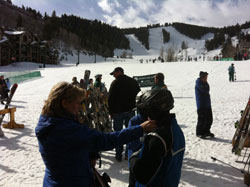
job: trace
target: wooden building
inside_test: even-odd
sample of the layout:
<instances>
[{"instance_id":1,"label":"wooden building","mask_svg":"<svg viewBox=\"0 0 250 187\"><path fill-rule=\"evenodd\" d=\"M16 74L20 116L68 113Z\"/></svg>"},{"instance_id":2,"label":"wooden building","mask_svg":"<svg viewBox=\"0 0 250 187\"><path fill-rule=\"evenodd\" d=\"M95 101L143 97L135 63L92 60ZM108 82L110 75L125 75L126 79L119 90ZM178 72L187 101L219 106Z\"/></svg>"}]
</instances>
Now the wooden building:
<instances>
[{"instance_id":1,"label":"wooden building","mask_svg":"<svg viewBox=\"0 0 250 187\"><path fill-rule=\"evenodd\" d=\"M249 54L250 50L250 42L245 39L246 40L242 40L239 45L239 50L243 52L244 50L244 52L248 52Z\"/></svg>"},{"instance_id":2,"label":"wooden building","mask_svg":"<svg viewBox=\"0 0 250 187\"><path fill-rule=\"evenodd\" d=\"M7 65L13 62L33 62L45 64L58 64L59 60L58 59L58 52L55 52L54 48L52 50L48 41L41 41L40 36L27 31L21 30L6 30L2 28L0 30L0 66L5 65Z\"/></svg>"}]
</instances>

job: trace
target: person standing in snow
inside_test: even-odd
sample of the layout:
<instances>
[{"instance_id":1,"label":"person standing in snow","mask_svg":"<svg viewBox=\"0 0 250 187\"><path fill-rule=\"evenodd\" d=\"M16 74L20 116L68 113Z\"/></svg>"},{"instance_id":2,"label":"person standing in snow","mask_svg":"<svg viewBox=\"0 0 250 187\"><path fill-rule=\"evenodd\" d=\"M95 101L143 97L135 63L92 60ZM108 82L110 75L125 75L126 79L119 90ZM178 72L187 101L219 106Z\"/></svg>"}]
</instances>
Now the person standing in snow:
<instances>
[{"instance_id":1,"label":"person standing in snow","mask_svg":"<svg viewBox=\"0 0 250 187\"><path fill-rule=\"evenodd\" d=\"M119 131L124 128L123 127L123 123L126 127L128 127L128 123L131 117L132 117L136 114L133 110L134 106L135 108L136 99L136 95L140 92L140 88L136 80L124 74L124 70L120 67L117 67L109 74L112 75L116 78L115 79L111 84L108 94L108 99L109 113L111 116L113 120L113 128L115 131ZM118 162L121 162L122 160L123 145L116 147L116 153L115 157ZM125 155L125 159L127 159L127 147L126 145Z\"/></svg>"},{"instance_id":2,"label":"person standing in snow","mask_svg":"<svg viewBox=\"0 0 250 187\"><path fill-rule=\"evenodd\" d=\"M166 84L164 82L164 74L162 73L157 73L154 77L154 86L150 89L156 89L167 88Z\"/></svg>"},{"instance_id":3,"label":"person standing in snow","mask_svg":"<svg viewBox=\"0 0 250 187\"><path fill-rule=\"evenodd\" d=\"M156 125L154 120L148 120L131 128L127 128L122 130L109 133L103 133L89 128L85 125L79 122L77 117L82 106L81 104L85 98L85 92L83 89L66 82L59 82L52 88L44 105L37 125L35 129L35 133L38 140L39 150L46 168L43 183L43 187L53 187L58 186L62 187L77 186L95 187L94 181L94 177L89 157L89 153L109 150L134 140L155 129Z\"/></svg>"},{"instance_id":4,"label":"person standing in snow","mask_svg":"<svg viewBox=\"0 0 250 187\"><path fill-rule=\"evenodd\" d=\"M95 77L94 87L97 88L99 88L101 92L102 92L104 88L104 84L101 82L102 78L102 74L97 74Z\"/></svg>"},{"instance_id":5,"label":"person standing in snow","mask_svg":"<svg viewBox=\"0 0 250 187\"><path fill-rule=\"evenodd\" d=\"M204 138L208 136L209 137L214 137L214 134L210 132L210 129L213 121L213 117L212 112L210 95L209 93L210 89L209 85L207 81L208 73L206 72L200 71L199 76L200 77L196 80L195 91L196 102L197 108L198 120L196 128L196 135L199 137Z\"/></svg>"},{"instance_id":6,"label":"person standing in snow","mask_svg":"<svg viewBox=\"0 0 250 187\"><path fill-rule=\"evenodd\" d=\"M72 83L71 84L78 87L81 87L80 83L78 82L77 77L73 77L72 79Z\"/></svg>"},{"instance_id":7,"label":"person standing in snow","mask_svg":"<svg viewBox=\"0 0 250 187\"><path fill-rule=\"evenodd\" d=\"M230 81L234 82L234 80L235 68L233 62L230 67L229 65L228 71L229 75L229 81L232 82Z\"/></svg>"},{"instance_id":8,"label":"person standing in snow","mask_svg":"<svg viewBox=\"0 0 250 187\"><path fill-rule=\"evenodd\" d=\"M162 89L156 89L150 90L141 95L136 105L139 114L130 120L132 124L139 124L147 118L153 119L156 121L157 127L155 130L145 136L140 148L136 151L130 156L129 161L130 176L129 181L130 182L129 187L140 186L153 186L157 187L178 186L181 175L181 171L185 148L185 137L175 118L175 114L171 114L170 111L174 106L174 100L170 91L164 88Z\"/></svg>"}]
</instances>

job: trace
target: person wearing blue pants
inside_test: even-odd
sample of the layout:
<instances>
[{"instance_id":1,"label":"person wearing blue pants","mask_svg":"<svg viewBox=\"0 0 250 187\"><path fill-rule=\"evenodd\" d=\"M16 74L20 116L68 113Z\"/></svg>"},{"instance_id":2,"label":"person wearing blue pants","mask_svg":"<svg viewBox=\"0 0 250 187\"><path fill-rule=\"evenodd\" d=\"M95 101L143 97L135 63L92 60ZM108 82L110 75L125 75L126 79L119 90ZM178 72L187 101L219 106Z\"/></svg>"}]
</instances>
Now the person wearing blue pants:
<instances>
[{"instance_id":1,"label":"person wearing blue pants","mask_svg":"<svg viewBox=\"0 0 250 187\"><path fill-rule=\"evenodd\" d=\"M109 74L112 75L116 78L115 79L111 84L109 91L108 99L109 113L111 116L113 120L113 129L116 131L123 129L123 125L125 125L125 127L128 127L128 123L130 119L130 118L134 116L134 112L133 109L135 106L137 93L140 92L140 88L136 80L124 74L124 70L120 67L117 67ZM115 157L118 162L122 162L122 158L123 146L118 146L120 147L116 147L116 153ZM127 158L127 151L125 151L125 158Z\"/></svg>"}]
</instances>

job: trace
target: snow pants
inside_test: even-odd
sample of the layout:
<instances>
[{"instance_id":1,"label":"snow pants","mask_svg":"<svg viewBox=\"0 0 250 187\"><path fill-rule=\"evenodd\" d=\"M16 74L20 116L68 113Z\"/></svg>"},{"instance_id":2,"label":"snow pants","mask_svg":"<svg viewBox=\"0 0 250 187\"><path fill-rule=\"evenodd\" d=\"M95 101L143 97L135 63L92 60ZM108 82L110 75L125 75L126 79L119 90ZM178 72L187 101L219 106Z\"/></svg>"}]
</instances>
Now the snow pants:
<instances>
[{"instance_id":1,"label":"snow pants","mask_svg":"<svg viewBox=\"0 0 250 187\"><path fill-rule=\"evenodd\" d=\"M210 132L210 130L213 120L212 110L211 108L207 108L205 109L198 109L197 112L198 116L198 120L196 128L196 135L204 135Z\"/></svg>"},{"instance_id":2,"label":"snow pants","mask_svg":"<svg viewBox=\"0 0 250 187\"><path fill-rule=\"evenodd\" d=\"M229 73L229 81L231 82L232 81L233 83L234 79L234 73Z\"/></svg>"}]
</instances>

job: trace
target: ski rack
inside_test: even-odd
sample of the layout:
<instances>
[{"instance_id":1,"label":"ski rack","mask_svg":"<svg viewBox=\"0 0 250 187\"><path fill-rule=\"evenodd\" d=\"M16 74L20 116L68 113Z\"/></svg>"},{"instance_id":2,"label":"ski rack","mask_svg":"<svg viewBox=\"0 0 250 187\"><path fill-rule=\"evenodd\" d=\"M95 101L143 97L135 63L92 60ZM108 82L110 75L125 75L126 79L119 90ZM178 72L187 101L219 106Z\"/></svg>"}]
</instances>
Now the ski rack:
<instances>
[{"instance_id":1,"label":"ski rack","mask_svg":"<svg viewBox=\"0 0 250 187\"><path fill-rule=\"evenodd\" d=\"M81 122L85 124L90 128L96 129L97 131L104 132L112 132L112 122L108 109L108 93L104 83L103 82L102 89L101 91L100 88L95 88L93 84L89 84L90 75L91 71L89 70L85 70L84 77L84 84L83 88L87 91L86 98L82 104L82 109L79 116Z\"/></svg>"},{"instance_id":2,"label":"ski rack","mask_svg":"<svg viewBox=\"0 0 250 187\"><path fill-rule=\"evenodd\" d=\"M244 184L247 184L245 185L250 186L250 149L249 151L250 143L250 96L246 106L246 107L243 113L242 113L240 121L237 127L236 131L232 140L232 146L233 144L232 152L239 156L238 157L236 161L236 162L243 163L244 165L243 170L242 170L244 174ZM241 156L242 158L242 160L238 160L240 159ZM243 152L244 150L244 154Z\"/></svg>"}]
</instances>

